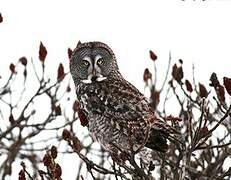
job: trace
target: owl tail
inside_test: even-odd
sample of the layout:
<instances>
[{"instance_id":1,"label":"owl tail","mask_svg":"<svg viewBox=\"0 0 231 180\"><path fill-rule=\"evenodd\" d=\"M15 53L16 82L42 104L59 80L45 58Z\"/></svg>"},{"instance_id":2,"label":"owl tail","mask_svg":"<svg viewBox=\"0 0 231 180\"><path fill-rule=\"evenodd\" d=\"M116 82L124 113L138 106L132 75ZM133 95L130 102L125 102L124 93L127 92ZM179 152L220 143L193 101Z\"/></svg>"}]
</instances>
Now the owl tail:
<instances>
[{"instance_id":1,"label":"owl tail","mask_svg":"<svg viewBox=\"0 0 231 180\"><path fill-rule=\"evenodd\" d=\"M149 137L145 145L147 147L153 150L165 153L168 149L167 139L168 140L177 145L183 144L181 143L175 135L179 134L179 132L171 126L162 121L156 121L158 122L154 123L153 127L151 128Z\"/></svg>"},{"instance_id":2,"label":"owl tail","mask_svg":"<svg viewBox=\"0 0 231 180\"><path fill-rule=\"evenodd\" d=\"M147 147L153 150L159 151L165 153L167 151L168 147L167 140L168 134L165 132L158 130L154 129L151 129L149 138L148 139L145 145Z\"/></svg>"}]
</instances>

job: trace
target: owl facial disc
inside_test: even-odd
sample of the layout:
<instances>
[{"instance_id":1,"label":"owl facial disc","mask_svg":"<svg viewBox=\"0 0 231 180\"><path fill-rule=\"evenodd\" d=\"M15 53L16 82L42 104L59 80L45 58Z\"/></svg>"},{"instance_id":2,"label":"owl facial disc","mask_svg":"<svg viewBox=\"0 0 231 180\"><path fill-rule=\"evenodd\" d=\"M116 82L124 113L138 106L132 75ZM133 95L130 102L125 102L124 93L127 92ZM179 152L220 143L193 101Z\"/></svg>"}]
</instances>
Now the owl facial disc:
<instances>
[{"instance_id":1,"label":"owl facial disc","mask_svg":"<svg viewBox=\"0 0 231 180\"><path fill-rule=\"evenodd\" d=\"M100 82L108 78L106 77L105 77L101 74L101 70L99 66L97 65L97 61L101 58L103 57L99 55L96 55L93 61L89 56L84 57L83 60L87 61L89 64L88 70L88 74L87 79L82 80L83 83L89 84L95 81Z\"/></svg>"}]
</instances>

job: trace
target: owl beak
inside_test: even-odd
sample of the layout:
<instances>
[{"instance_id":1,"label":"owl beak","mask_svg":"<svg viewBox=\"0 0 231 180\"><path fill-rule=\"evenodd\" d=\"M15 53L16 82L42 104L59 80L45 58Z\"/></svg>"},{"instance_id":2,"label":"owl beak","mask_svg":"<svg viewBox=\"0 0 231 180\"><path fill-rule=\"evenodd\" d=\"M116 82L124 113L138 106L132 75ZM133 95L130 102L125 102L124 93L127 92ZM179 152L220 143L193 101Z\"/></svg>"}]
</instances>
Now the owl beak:
<instances>
[{"instance_id":1,"label":"owl beak","mask_svg":"<svg viewBox=\"0 0 231 180\"><path fill-rule=\"evenodd\" d=\"M96 76L97 74L96 70L94 68L92 71L92 76Z\"/></svg>"},{"instance_id":2,"label":"owl beak","mask_svg":"<svg viewBox=\"0 0 231 180\"><path fill-rule=\"evenodd\" d=\"M94 81L96 81L98 77L97 74L96 70L94 69L93 68L91 80Z\"/></svg>"},{"instance_id":3,"label":"owl beak","mask_svg":"<svg viewBox=\"0 0 231 180\"><path fill-rule=\"evenodd\" d=\"M96 81L99 82L100 82L108 78L103 76L94 69L93 69L91 74L89 75L87 79L81 81L88 84Z\"/></svg>"},{"instance_id":4,"label":"owl beak","mask_svg":"<svg viewBox=\"0 0 231 180\"><path fill-rule=\"evenodd\" d=\"M93 68L92 74L91 81L98 81L99 82L104 80L108 78L104 77L94 69Z\"/></svg>"}]
</instances>

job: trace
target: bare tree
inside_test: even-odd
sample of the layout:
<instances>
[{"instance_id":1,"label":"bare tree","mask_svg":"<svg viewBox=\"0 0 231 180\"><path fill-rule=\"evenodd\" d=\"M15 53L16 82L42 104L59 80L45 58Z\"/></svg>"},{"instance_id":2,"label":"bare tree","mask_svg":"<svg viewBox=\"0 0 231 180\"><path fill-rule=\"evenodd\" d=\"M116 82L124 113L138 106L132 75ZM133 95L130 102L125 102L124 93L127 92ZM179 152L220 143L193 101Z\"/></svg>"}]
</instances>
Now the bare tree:
<instances>
[{"instance_id":1,"label":"bare tree","mask_svg":"<svg viewBox=\"0 0 231 180\"><path fill-rule=\"evenodd\" d=\"M185 79L183 71L183 61L181 60L171 66L171 54L163 83L158 81L158 74L156 65L157 57L154 52L150 50L150 58L153 62L155 72L145 69L143 77L146 89L150 90L150 105L159 117L165 120L179 132L179 144L169 142L169 150L165 153L153 152L152 159L148 169L143 168L143 161L137 161L135 152L129 156L122 152L119 160L113 158L99 146L93 146L94 142L88 134L85 127L87 123L79 110L79 104L75 99L73 85L69 74L61 63L57 69L57 78L49 77L48 69L45 62L47 53L45 46L40 42L39 53L39 59L28 61L26 57L21 57L18 62L9 66L9 77L0 79L0 122L0 153L1 157L0 172L1 180L13 174L18 174L19 180L32 179L58 179L62 179L62 165L56 162L57 156L69 154L77 154L76 159L81 162L77 170L77 176L71 179L167 179L212 179L230 179L231 175L230 159L231 151L231 82L230 78L224 77L222 84L215 73L211 75L209 88L202 83L197 83L194 77L192 81ZM21 172L12 172L12 166L17 159L21 161ZM174 105L174 109L179 109L178 115L172 116L173 110L169 110L169 104ZM69 144L63 152L60 147L60 143ZM48 111L44 112L39 110L42 102ZM68 49L69 58L73 51ZM89 157L96 160L93 162Z\"/></svg>"}]
</instances>

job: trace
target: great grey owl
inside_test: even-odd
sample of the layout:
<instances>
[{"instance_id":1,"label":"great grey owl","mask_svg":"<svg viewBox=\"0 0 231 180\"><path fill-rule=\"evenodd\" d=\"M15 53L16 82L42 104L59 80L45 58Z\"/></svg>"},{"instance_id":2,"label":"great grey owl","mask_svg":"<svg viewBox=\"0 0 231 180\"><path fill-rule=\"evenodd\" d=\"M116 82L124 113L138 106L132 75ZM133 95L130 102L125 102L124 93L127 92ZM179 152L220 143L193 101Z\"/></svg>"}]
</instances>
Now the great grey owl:
<instances>
[{"instance_id":1,"label":"great grey owl","mask_svg":"<svg viewBox=\"0 0 231 180\"><path fill-rule=\"evenodd\" d=\"M145 147L162 152L166 152L168 146L166 140L168 137L170 132L169 128L165 123L160 121L155 117L154 113L150 107L148 101L143 94L139 92L137 88L124 79L119 70L115 56L112 50L106 44L99 42L89 42L85 43L79 43L73 52L70 61L70 71L75 84L76 90L77 98L80 103L80 109L88 121L87 126L93 138L99 142L105 149L111 153L116 153L122 150L128 153L132 151L138 151Z\"/></svg>"}]
</instances>

